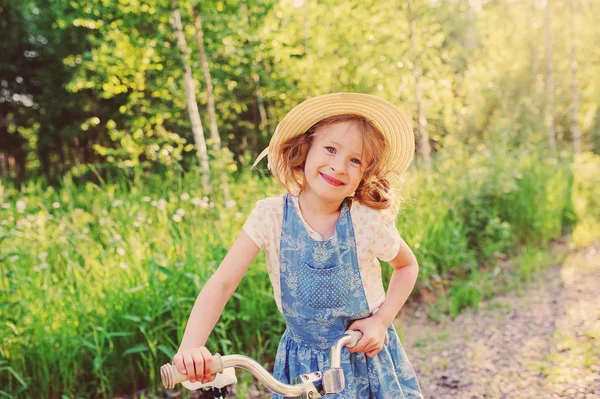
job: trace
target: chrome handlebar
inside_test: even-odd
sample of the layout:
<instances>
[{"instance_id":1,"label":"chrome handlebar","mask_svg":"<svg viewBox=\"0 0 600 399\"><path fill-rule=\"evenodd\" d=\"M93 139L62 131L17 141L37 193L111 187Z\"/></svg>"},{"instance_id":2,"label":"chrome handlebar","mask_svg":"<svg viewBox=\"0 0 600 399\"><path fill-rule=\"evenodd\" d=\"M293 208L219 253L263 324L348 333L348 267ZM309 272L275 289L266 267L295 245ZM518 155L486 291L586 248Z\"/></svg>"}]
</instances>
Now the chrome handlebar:
<instances>
[{"instance_id":1,"label":"chrome handlebar","mask_svg":"<svg viewBox=\"0 0 600 399\"><path fill-rule=\"evenodd\" d=\"M282 383L276 379L256 361L246 356L240 355L230 355L222 356L216 353L212 359L213 364L212 371L216 373L222 373L225 368L241 368L250 372L270 390L285 397L293 397L305 399L310 399L322 397L326 395L339 393L345 388L345 380L343 370L341 366L341 351L344 346L352 349L363 335L358 331L347 330L340 339L333 344L330 350L330 364L328 369L307 374L296 377L293 385ZM187 381L187 375L180 374L176 367L171 364L165 364L159 369L163 386L168 389L174 388L176 384Z\"/></svg>"}]
</instances>

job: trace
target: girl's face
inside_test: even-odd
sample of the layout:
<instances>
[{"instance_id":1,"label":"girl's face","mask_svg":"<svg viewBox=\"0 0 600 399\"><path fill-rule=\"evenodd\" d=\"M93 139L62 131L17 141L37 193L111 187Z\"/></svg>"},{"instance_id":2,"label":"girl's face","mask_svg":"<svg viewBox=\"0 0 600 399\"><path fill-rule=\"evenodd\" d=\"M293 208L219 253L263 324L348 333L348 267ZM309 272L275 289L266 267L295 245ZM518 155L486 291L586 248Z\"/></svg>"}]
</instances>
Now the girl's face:
<instances>
[{"instance_id":1,"label":"girl's face","mask_svg":"<svg viewBox=\"0 0 600 399\"><path fill-rule=\"evenodd\" d=\"M362 134L353 121L338 123L323 127L315 132L311 146L307 156L304 168L304 190L314 194L323 201L340 203L347 197L353 195L362 180L364 167L367 163L363 149L363 141Z\"/></svg>"}]
</instances>

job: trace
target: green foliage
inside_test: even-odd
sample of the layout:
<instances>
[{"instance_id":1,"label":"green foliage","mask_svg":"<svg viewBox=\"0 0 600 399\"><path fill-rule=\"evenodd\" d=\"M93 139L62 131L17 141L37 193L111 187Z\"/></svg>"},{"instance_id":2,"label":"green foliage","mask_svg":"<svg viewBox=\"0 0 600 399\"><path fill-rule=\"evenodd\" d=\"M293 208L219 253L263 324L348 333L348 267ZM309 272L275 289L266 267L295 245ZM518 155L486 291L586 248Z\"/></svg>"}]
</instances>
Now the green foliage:
<instances>
[{"instance_id":1,"label":"green foliage","mask_svg":"<svg viewBox=\"0 0 600 399\"><path fill-rule=\"evenodd\" d=\"M574 211L578 220L572 235L576 245L583 246L589 245L600 237L600 156L592 153L584 153L575 158L572 168L574 176L574 181L571 195Z\"/></svg>"},{"instance_id":2,"label":"green foliage","mask_svg":"<svg viewBox=\"0 0 600 399\"><path fill-rule=\"evenodd\" d=\"M546 265L547 261L544 257L544 252L536 248L525 248L518 258L518 263L520 270L520 276L521 280L527 283L531 283L533 276L543 269Z\"/></svg>"}]
</instances>

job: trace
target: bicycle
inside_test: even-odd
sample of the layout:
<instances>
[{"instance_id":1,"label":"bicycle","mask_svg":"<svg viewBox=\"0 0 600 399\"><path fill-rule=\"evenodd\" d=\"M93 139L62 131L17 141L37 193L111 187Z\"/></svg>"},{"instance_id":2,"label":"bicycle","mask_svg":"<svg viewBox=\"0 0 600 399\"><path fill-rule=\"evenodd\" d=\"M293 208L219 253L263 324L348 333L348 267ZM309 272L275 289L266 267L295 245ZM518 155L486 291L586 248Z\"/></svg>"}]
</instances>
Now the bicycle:
<instances>
[{"instance_id":1,"label":"bicycle","mask_svg":"<svg viewBox=\"0 0 600 399\"><path fill-rule=\"evenodd\" d=\"M216 373L220 374L229 369L240 368L247 370L266 386L271 391L287 398L306 399L312 399L340 393L345 387L345 379L343 370L341 366L341 352L344 347L353 348L362 336L361 332L349 330L330 347L330 361L329 368L295 377L292 384L282 383L276 379L255 360L246 356L237 354L222 356L216 353L212 359ZM208 384L192 384L187 381L187 376L180 374L175 366L171 364L165 364L160 369L161 380L165 389L173 389L177 383L182 383L187 388L193 390L208 386L215 387L214 381ZM225 396L224 387L222 386L216 389L211 389L212 398L220 398ZM233 378L237 381L234 373Z\"/></svg>"}]
</instances>

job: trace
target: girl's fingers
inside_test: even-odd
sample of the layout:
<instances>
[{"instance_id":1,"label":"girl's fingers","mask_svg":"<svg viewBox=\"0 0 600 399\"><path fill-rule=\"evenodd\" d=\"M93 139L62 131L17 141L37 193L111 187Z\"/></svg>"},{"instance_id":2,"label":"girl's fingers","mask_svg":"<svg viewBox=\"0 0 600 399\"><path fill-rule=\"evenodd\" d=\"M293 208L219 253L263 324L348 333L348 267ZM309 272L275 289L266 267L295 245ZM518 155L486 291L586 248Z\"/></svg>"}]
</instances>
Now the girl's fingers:
<instances>
[{"instance_id":1,"label":"girl's fingers","mask_svg":"<svg viewBox=\"0 0 600 399\"><path fill-rule=\"evenodd\" d=\"M199 381L203 381L205 373L207 372L206 367L204 353L202 349L203 348L197 348L192 351L195 366L196 370L196 380Z\"/></svg>"},{"instance_id":2,"label":"girl's fingers","mask_svg":"<svg viewBox=\"0 0 600 399\"><path fill-rule=\"evenodd\" d=\"M363 335L363 337L359 340L355 346L349 349L350 352L364 352L365 347L366 347L370 344L369 342L369 338Z\"/></svg>"},{"instance_id":3,"label":"girl's fingers","mask_svg":"<svg viewBox=\"0 0 600 399\"><path fill-rule=\"evenodd\" d=\"M195 362L191 351L183 354L183 360L185 367L187 371L188 380L193 383L197 380L196 373L196 369Z\"/></svg>"},{"instance_id":4,"label":"girl's fingers","mask_svg":"<svg viewBox=\"0 0 600 399\"><path fill-rule=\"evenodd\" d=\"M381 350L382 349L374 349L376 350L372 350L366 353L367 356L371 358L372 358L378 354Z\"/></svg>"},{"instance_id":5,"label":"girl's fingers","mask_svg":"<svg viewBox=\"0 0 600 399\"><path fill-rule=\"evenodd\" d=\"M209 382L207 379L212 374L211 371L213 366L212 357L211 353L210 353L206 347L203 347L199 349L200 355L203 359L203 375L200 380L204 383Z\"/></svg>"},{"instance_id":6,"label":"girl's fingers","mask_svg":"<svg viewBox=\"0 0 600 399\"><path fill-rule=\"evenodd\" d=\"M175 365L180 374L184 375L188 374L184 363L182 354L179 353L174 356L172 364Z\"/></svg>"}]
</instances>

